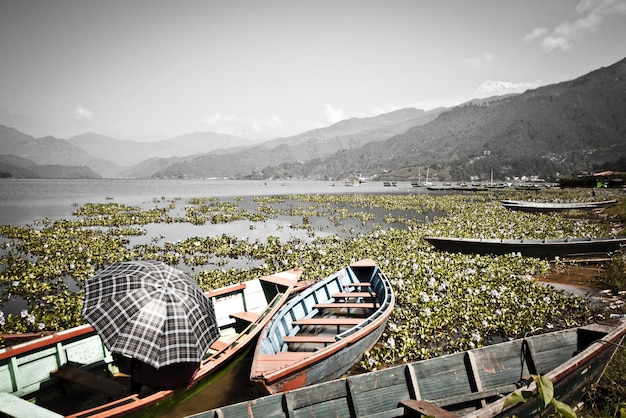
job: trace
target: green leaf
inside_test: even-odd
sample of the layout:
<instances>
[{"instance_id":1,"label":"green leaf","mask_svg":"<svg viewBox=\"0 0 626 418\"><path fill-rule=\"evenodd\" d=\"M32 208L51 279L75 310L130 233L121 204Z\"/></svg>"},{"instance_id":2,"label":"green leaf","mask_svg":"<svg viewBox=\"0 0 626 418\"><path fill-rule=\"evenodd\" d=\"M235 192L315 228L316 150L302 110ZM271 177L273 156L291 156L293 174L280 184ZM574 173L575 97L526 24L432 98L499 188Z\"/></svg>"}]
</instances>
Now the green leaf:
<instances>
[{"instance_id":1,"label":"green leaf","mask_svg":"<svg viewBox=\"0 0 626 418\"><path fill-rule=\"evenodd\" d=\"M553 398L552 401L551 401L557 411L560 413L561 417L568 418L576 418L576 415L573 409L568 405L558 400Z\"/></svg>"},{"instance_id":2,"label":"green leaf","mask_svg":"<svg viewBox=\"0 0 626 418\"><path fill-rule=\"evenodd\" d=\"M519 389L512 393L506 398L504 403L503 410L524 402L531 398L533 394L531 391Z\"/></svg>"},{"instance_id":3,"label":"green leaf","mask_svg":"<svg viewBox=\"0 0 626 418\"><path fill-rule=\"evenodd\" d=\"M552 381L548 378L544 376L538 375L533 377L537 386L539 394L544 403L544 407L548 405L552 401L554 397L554 390Z\"/></svg>"}]
</instances>

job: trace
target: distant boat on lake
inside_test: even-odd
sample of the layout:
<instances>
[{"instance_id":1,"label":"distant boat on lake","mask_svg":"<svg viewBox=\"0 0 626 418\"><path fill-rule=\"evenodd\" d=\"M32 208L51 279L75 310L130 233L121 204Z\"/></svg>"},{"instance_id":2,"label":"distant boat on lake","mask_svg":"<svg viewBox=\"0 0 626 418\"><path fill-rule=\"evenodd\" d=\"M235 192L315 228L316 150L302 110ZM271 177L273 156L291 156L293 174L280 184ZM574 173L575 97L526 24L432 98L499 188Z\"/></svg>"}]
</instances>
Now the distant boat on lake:
<instances>
[{"instance_id":1,"label":"distant boat on lake","mask_svg":"<svg viewBox=\"0 0 626 418\"><path fill-rule=\"evenodd\" d=\"M570 256L606 255L619 249L626 244L626 237L582 238L553 239L549 240L531 239L486 239L468 238L438 237L426 236L425 240L440 250L452 252L501 255L515 253L519 253L525 256L550 259L557 257Z\"/></svg>"},{"instance_id":2,"label":"distant boat on lake","mask_svg":"<svg viewBox=\"0 0 626 418\"><path fill-rule=\"evenodd\" d=\"M513 210L529 212L552 212L578 210L591 210L609 207L617 203L617 200L612 200L589 202L570 202L566 203L554 202L540 202L526 201L506 200L502 200L501 203L506 208Z\"/></svg>"}]
</instances>

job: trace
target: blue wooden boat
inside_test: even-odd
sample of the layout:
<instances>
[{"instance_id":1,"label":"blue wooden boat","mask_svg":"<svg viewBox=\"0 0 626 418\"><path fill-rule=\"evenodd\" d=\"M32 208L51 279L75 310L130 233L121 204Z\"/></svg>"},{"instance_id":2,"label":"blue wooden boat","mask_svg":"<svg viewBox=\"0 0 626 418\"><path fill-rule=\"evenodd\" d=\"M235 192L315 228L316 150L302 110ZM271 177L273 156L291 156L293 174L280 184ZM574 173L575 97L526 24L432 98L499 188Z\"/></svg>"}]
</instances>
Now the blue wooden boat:
<instances>
[{"instance_id":1,"label":"blue wooden boat","mask_svg":"<svg viewBox=\"0 0 626 418\"><path fill-rule=\"evenodd\" d=\"M354 263L313 285L292 298L272 319L261 334L253 358L250 376L266 393L276 393L337 378L346 372L379 340L394 306L394 296L389 282L382 272L371 259L365 259Z\"/></svg>"},{"instance_id":2,"label":"blue wooden boat","mask_svg":"<svg viewBox=\"0 0 626 418\"><path fill-rule=\"evenodd\" d=\"M544 410L542 400L532 376L542 375L553 383L555 399L573 407L579 403L584 393L599 380L626 333L626 320L613 320L606 322L540 334L484 347L339 379L222 407L194 415L194 418L222 418L241 417L254 418L379 417L411 417L430 416L442 418L463 417L483 418L516 416L521 417L551 416L554 411L550 405ZM529 396L526 402L514 405L506 403L508 395L518 390L525 390Z\"/></svg>"}]
</instances>

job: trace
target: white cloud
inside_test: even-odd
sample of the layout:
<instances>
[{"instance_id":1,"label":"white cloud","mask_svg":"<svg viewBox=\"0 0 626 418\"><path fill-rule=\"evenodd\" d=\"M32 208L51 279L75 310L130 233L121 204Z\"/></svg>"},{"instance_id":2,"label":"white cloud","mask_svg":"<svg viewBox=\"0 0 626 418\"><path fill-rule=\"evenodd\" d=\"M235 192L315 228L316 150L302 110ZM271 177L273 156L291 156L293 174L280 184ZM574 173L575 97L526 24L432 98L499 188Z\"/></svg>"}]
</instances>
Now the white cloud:
<instances>
[{"instance_id":1,"label":"white cloud","mask_svg":"<svg viewBox=\"0 0 626 418\"><path fill-rule=\"evenodd\" d=\"M281 135L284 127L284 123L276 114L266 119L260 119L252 117L243 117L232 114L222 114L218 112L207 115L203 120L203 127L207 127L212 131L247 138L269 138Z\"/></svg>"},{"instance_id":2,"label":"white cloud","mask_svg":"<svg viewBox=\"0 0 626 418\"><path fill-rule=\"evenodd\" d=\"M78 106L74 111L74 119L79 120L90 120L94 118L94 113L90 110L84 107L80 106Z\"/></svg>"},{"instance_id":3,"label":"white cloud","mask_svg":"<svg viewBox=\"0 0 626 418\"><path fill-rule=\"evenodd\" d=\"M537 27L530 33L524 36L524 41L529 42L535 39L540 38L547 34L548 33L548 29L543 27Z\"/></svg>"},{"instance_id":4,"label":"white cloud","mask_svg":"<svg viewBox=\"0 0 626 418\"><path fill-rule=\"evenodd\" d=\"M401 109L401 108L402 107L391 104L387 104L385 105L380 107L376 107L371 110L371 115L376 116L388 113Z\"/></svg>"},{"instance_id":5,"label":"white cloud","mask_svg":"<svg viewBox=\"0 0 626 418\"><path fill-rule=\"evenodd\" d=\"M470 57L465 60L465 64L476 70L482 71L488 68L491 64L491 63L495 61L495 56L490 53L486 53L481 57Z\"/></svg>"},{"instance_id":6,"label":"white cloud","mask_svg":"<svg viewBox=\"0 0 626 418\"><path fill-rule=\"evenodd\" d=\"M517 83L504 81L494 81L490 80L483 83L476 89L475 96L479 98L485 98L493 96L515 93L521 93L529 89L538 87L539 83L521 82Z\"/></svg>"},{"instance_id":7,"label":"white cloud","mask_svg":"<svg viewBox=\"0 0 626 418\"><path fill-rule=\"evenodd\" d=\"M330 104L326 104L325 106L324 113L329 122L332 124L336 123L344 119L345 119L345 114L343 109L339 109L334 107Z\"/></svg>"},{"instance_id":8,"label":"white cloud","mask_svg":"<svg viewBox=\"0 0 626 418\"><path fill-rule=\"evenodd\" d=\"M583 16L572 22L566 21L555 27L553 31L549 33L542 28L537 28L525 36L524 40L529 41L544 37L541 41L541 45L543 49L549 52L559 49L563 51L566 51L573 47L575 42L590 32L596 30L600 27L607 16L616 14L621 15L626 15L626 0L582 0L576 7L576 11Z\"/></svg>"}]
</instances>

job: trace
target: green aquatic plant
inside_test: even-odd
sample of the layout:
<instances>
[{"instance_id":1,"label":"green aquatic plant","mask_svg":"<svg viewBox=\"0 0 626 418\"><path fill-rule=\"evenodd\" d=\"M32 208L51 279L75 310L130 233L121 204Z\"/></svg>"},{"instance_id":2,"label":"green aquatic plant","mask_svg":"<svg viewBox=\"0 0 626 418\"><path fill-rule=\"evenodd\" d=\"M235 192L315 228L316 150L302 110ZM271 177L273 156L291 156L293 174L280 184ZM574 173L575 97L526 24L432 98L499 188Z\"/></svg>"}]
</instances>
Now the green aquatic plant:
<instances>
[{"instance_id":1,"label":"green aquatic plant","mask_svg":"<svg viewBox=\"0 0 626 418\"><path fill-rule=\"evenodd\" d=\"M191 199L183 205L185 216L174 216L176 199L169 202L163 197L150 202L164 207L146 209L114 203L85 205L76 210L76 219L56 221L40 220L27 227L0 226L2 267L0 278L4 303L19 297L28 305L27 316L4 314L0 331L14 332L42 327L48 330L64 329L82 323L79 313L84 280L111 262L138 259L156 259L189 271L205 291L294 267L304 268L307 280L320 279L352 262L365 257L373 258L390 279L396 295L396 309L381 341L369 354L362 366L367 369L387 366L394 363L421 359L487 344L494 340L516 337L532 329L575 326L594 318L587 301L537 283L532 278L546 274L551 267L547 262L512 254L498 257L449 254L436 251L422 239L426 235L525 237L591 236L603 231L597 223L551 216L534 216L505 209L496 200L501 197L487 193L479 195L301 195L254 197L249 199L252 209L244 197L225 202L220 198ZM274 219L281 237L270 234L254 241L232 235L192 236L175 241L153 238L143 243L131 244L129 237L145 235L150 223L172 223L203 225L208 222L229 223L235 220L247 220L258 231L269 218ZM308 238L281 239L300 219ZM239 261L247 267L227 267Z\"/></svg>"},{"instance_id":2,"label":"green aquatic plant","mask_svg":"<svg viewBox=\"0 0 626 418\"><path fill-rule=\"evenodd\" d=\"M540 375L531 375L530 382L534 382L540 399L540 410L545 410L548 406L552 406L555 412L552 416L567 418L576 418L576 414L570 406L558 400L554 396L554 389L552 381L548 377ZM520 388L508 396L507 397L504 404L503 409L504 410L521 403L527 402L530 398L534 397L534 392L524 388Z\"/></svg>"}]
</instances>

